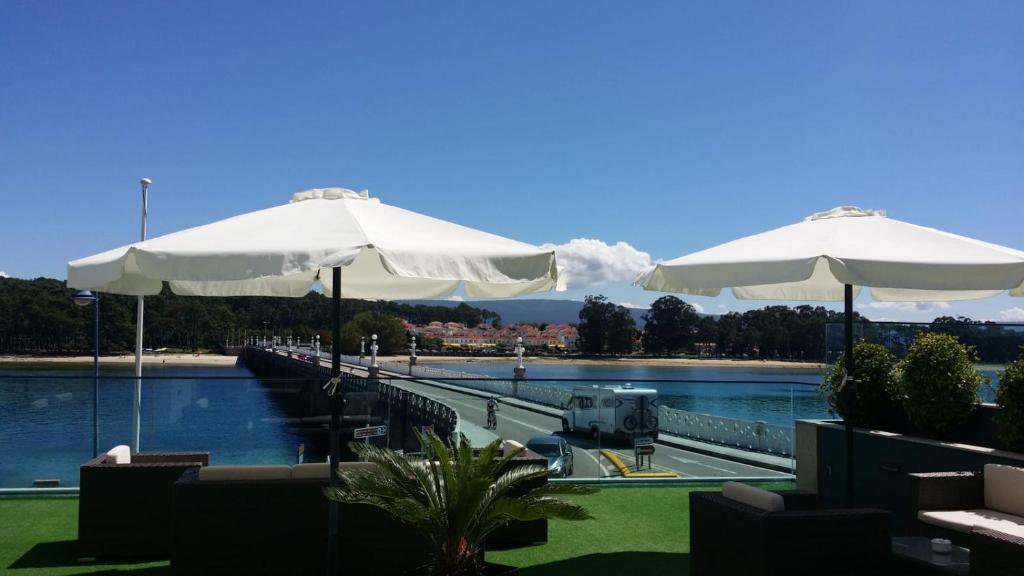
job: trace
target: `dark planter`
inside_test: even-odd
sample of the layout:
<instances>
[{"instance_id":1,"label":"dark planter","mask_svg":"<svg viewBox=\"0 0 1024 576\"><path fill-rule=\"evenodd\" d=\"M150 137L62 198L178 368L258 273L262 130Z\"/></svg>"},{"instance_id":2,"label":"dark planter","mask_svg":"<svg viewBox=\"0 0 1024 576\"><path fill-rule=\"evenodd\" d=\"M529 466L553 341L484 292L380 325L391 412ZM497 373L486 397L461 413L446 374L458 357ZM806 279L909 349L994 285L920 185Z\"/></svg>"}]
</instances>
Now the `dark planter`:
<instances>
[{"instance_id":1,"label":"dark planter","mask_svg":"<svg viewBox=\"0 0 1024 576\"><path fill-rule=\"evenodd\" d=\"M953 443L894 433L856 429L854 435L854 487L856 507L872 507L890 510L891 530L896 534L912 534L916 524L913 486L908 473L919 472L981 471L986 463L995 463L1024 467L1024 454L975 445ZM840 422L801 422L800 427L812 426L811 434L797 434L798 442L814 444L803 449L798 445L798 458L808 458L798 475L813 477L815 486L801 486L815 490L824 508L846 508L846 431Z\"/></svg>"}]
</instances>

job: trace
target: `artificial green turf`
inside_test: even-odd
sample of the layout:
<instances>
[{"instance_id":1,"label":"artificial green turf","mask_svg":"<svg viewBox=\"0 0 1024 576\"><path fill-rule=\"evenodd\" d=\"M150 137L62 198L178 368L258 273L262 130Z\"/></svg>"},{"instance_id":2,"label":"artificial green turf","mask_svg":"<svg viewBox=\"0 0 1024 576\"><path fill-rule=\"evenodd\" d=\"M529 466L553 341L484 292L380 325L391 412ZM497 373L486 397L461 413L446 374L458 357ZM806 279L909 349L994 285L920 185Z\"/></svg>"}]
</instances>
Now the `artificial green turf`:
<instances>
[{"instance_id":1,"label":"artificial green turf","mask_svg":"<svg viewBox=\"0 0 1024 576\"><path fill-rule=\"evenodd\" d=\"M554 520L549 523L549 537L547 544L508 550L488 551L485 557L488 561L520 567L522 576L631 573L689 575L689 493L694 490L714 490L719 486L648 486L639 487L608 487L593 495L571 497L588 509L595 519L575 522ZM764 484L766 489L791 489L792 483Z\"/></svg>"},{"instance_id":2,"label":"artificial green turf","mask_svg":"<svg viewBox=\"0 0 1024 576\"><path fill-rule=\"evenodd\" d=\"M592 513L594 520L575 522L554 520L549 523L549 543L524 548L488 551L486 557L490 561L520 567L522 576L609 574L608 570L680 575L689 575L689 527L688 494L694 490L718 489L710 486L645 486L603 487L598 494L572 497ZM128 563L80 562L77 551L77 498L0 498L0 572L16 575L131 574L157 575L170 573L168 562ZM763 485L770 489L792 488L792 483Z\"/></svg>"},{"instance_id":3,"label":"artificial green turf","mask_svg":"<svg viewBox=\"0 0 1024 576\"><path fill-rule=\"evenodd\" d=\"M100 574L170 574L169 562L165 560L145 563L115 563L78 560L77 535L78 498L0 498L0 573L31 576L43 575Z\"/></svg>"}]
</instances>

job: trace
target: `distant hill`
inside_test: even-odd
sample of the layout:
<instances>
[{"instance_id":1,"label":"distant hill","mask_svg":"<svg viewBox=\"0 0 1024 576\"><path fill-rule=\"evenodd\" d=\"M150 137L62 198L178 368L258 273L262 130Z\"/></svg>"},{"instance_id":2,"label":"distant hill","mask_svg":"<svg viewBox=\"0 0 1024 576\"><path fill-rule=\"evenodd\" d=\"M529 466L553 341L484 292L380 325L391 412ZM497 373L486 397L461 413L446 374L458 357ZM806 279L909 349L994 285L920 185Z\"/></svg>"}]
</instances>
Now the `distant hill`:
<instances>
[{"instance_id":1,"label":"distant hill","mask_svg":"<svg viewBox=\"0 0 1024 576\"><path fill-rule=\"evenodd\" d=\"M575 324L579 322L579 312L584 304L582 301L564 300L530 299L512 299L508 300L481 300L467 301L466 303L474 307L490 310L499 314L504 324L533 323ZM441 300L408 300L403 303L454 307L461 303L457 301ZM643 317L648 309L631 308L630 311L639 326L644 324Z\"/></svg>"}]
</instances>

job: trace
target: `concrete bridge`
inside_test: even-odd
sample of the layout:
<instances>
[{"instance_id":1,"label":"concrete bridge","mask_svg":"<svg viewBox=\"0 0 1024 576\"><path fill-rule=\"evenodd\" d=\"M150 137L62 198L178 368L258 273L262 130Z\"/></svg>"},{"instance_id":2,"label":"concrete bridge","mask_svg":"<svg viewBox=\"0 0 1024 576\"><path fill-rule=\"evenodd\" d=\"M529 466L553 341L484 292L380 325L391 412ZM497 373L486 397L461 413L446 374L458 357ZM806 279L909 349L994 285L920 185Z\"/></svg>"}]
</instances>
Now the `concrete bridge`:
<instances>
[{"instance_id":1,"label":"concrete bridge","mask_svg":"<svg viewBox=\"0 0 1024 576\"><path fill-rule=\"evenodd\" d=\"M454 413L453 430L467 435L477 445L485 444L496 436L485 428L487 398L497 397L500 405L496 435L525 444L532 437L543 435L562 435L572 447L574 464L572 478L612 478L621 476L616 466L600 454L601 450L613 453L629 466L635 465L632 447L578 435L561 433L561 409L473 387L472 381L444 381L445 370L435 369L437 378L408 376L408 367L388 366L380 370L376 386L394 398L416 399L417 403L446 406ZM792 459L705 443L660 432L656 451L651 460L653 470L674 472L684 479L721 479L738 480L791 478ZM290 358L286 350L266 350L250 348L246 350L246 363L258 375L269 375L260 373L260 363L270 362L276 375L299 374L306 376L319 376L321 383L329 378L329 360L318 358L309 350L294 350ZM360 380L369 378L368 359L362 360L356 357L342 357L342 371ZM388 417L397 429L407 429L401 419L406 406L391 401ZM327 414L326 395L321 398L313 390L311 398L303 400L312 411ZM431 412L422 412L413 419L427 426Z\"/></svg>"}]
</instances>

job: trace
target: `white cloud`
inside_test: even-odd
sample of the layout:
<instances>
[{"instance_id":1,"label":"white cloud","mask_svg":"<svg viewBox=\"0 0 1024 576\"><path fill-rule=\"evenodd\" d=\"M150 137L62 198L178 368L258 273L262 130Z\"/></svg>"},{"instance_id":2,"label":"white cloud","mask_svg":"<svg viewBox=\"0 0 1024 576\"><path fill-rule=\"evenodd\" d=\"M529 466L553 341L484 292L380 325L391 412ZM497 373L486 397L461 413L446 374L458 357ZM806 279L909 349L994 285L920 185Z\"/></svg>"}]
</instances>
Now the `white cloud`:
<instances>
[{"instance_id":1,"label":"white cloud","mask_svg":"<svg viewBox=\"0 0 1024 576\"><path fill-rule=\"evenodd\" d=\"M999 311L999 320L1005 322L1024 322L1024 308L1018 307L1014 307Z\"/></svg>"},{"instance_id":2,"label":"white cloud","mask_svg":"<svg viewBox=\"0 0 1024 576\"><path fill-rule=\"evenodd\" d=\"M690 305L699 313L703 314L705 313L705 309L704 308L701 304L693 302L690 302Z\"/></svg>"},{"instance_id":3,"label":"white cloud","mask_svg":"<svg viewBox=\"0 0 1024 576\"><path fill-rule=\"evenodd\" d=\"M619 305L624 307L627 308L639 308L638 306L632 303L628 302L620 302Z\"/></svg>"},{"instance_id":4,"label":"white cloud","mask_svg":"<svg viewBox=\"0 0 1024 576\"><path fill-rule=\"evenodd\" d=\"M648 253L639 251L626 242L620 241L612 245L596 239L577 238L563 244L543 244L541 249L555 249L559 270L559 285L569 289L584 289L615 281L633 281L638 275L651 269L654 263Z\"/></svg>"},{"instance_id":5,"label":"white cloud","mask_svg":"<svg viewBox=\"0 0 1024 576\"><path fill-rule=\"evenodd\" d=\"M870 308L877 310L892 310L908 312L911 311L920 311L943 310L950 309L952 306L947 302L942 301L930 302L883 302L873 301L866 304L859 304L856 306L860 309Z\"/></svg>"},{"instance_id":6,"label":"white cloud","mask_svg":"<svg viewBox=\"0 0 1024 576\"><path fill-rule=\"evenodd\" d=\"M464 297L460 295L451 295L443 299L448 301L463 302L465 301Z\"/></svg>"},{"instance_id":7,"label":"white cloud","mask_svg":"<svg viewBox=\"0 0 1024 576\"><path fill-rule=\"evenodd\" d=\"M0 278L9 278L10 276L4 271L0 270Z\"/></svg>"}]
</instances>

